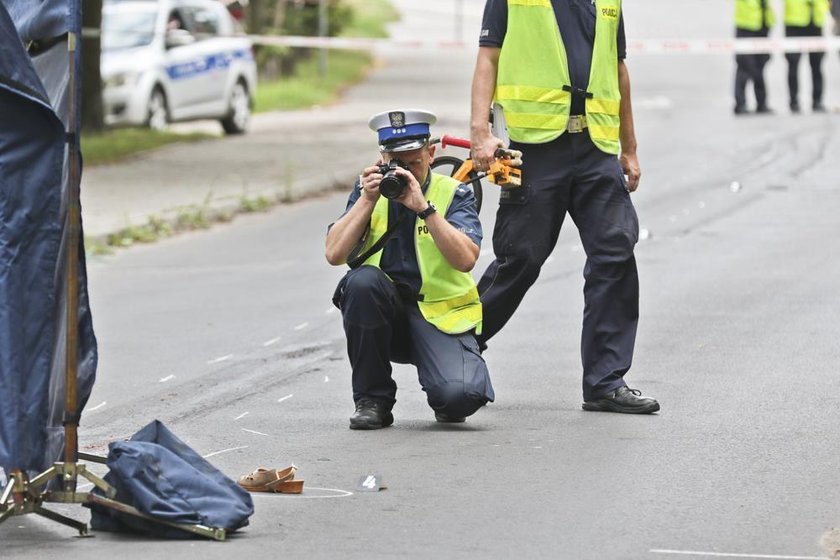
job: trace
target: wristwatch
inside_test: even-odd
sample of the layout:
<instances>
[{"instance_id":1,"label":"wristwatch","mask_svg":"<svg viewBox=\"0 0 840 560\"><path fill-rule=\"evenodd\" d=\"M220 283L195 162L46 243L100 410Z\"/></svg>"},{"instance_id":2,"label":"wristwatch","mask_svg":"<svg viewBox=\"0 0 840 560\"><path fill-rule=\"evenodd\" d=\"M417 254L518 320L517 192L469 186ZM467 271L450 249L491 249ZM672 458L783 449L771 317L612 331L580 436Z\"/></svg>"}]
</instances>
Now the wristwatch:
<instances>
[{"instance_id":1,"label":"wristwatch","mask_svg":"<svg viewBox=\"0 0 840 560\"><path fill-rule=\"evenodd\" d=\"M429 202L429 206L424 210L418 213L417 214L418 218L425 220L427 218L431 215L437 212L435 205L431 202Z\"/></svg>"}]
</instances>

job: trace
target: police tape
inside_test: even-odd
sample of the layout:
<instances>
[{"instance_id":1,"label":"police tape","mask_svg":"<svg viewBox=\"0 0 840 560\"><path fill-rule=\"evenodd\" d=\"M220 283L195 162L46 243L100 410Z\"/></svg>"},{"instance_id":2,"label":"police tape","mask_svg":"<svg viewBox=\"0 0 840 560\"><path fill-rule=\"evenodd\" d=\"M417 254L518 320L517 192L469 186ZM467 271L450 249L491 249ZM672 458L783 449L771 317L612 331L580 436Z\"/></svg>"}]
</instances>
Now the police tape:
<instances>
[{"instance_id":1,"label":"police tape","mask_svg":"<svg viewBox=\"0 0 840 560\"><path fill-rule=\"evenodd\" d=\"M840 37L806 37L798 38L685 39L647 39L627 41L628 54L753 54L791 52L817 52L835 49L840 49ZM409 40L321 37L249 35L255 45L360 50L375 50L379 49L400 50L464 50L477 48L475 43L453 40Z\"/></svg>"}]
</instances>

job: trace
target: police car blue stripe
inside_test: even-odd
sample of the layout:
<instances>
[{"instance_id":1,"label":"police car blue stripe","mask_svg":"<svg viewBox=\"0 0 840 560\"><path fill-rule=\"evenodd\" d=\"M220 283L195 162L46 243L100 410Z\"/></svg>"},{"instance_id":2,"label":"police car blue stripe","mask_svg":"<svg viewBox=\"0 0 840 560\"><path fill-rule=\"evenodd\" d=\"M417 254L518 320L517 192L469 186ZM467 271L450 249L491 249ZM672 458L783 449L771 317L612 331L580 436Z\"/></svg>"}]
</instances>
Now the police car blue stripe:
<instances>
[{"instance_id":1,"label":"police car blue stripe","mask_svg":"<svg viewBox=\"0 0 840 560\"><path fill-rule=\"evenodd\" d=\"M209 55L199 59L166 67L166 72L169 78L174 81L192 77L217 70L225 69L230 66L233 61L238 59L249 61L254 58L249 48L233 51Z\"/></svg>"}]
</instances>

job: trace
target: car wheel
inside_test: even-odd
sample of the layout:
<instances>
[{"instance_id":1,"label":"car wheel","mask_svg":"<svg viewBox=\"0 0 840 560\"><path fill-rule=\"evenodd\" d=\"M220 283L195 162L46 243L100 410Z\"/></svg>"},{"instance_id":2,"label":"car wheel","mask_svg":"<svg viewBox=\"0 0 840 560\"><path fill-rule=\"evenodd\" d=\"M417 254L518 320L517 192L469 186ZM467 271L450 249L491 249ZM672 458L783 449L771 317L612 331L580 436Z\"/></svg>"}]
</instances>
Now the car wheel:
<instances>
[{"instance_id":1,"label":"car wheel","mask_svg":"<svg viewBox=\"0 0 840 560\"><path fill-rule=\"evenodd\" d=\"M242 81L237 81L233 86L229 100L228 107L229 107L227 116L220 121L226 134L239 134L244 133L247 129L250 118L251 100L247 89L245 85Z\"/></svg>"},{"instance_id":2,"label":"car wheel","mask_svg":"<svg viewBox=\"0 0 840 560\"><path fill-rule=\"evenodd\" d=\"M152 92L148 104L147 115L147 119L146 123L149 128L155 130L161 130L165 129L169 121L168 110L165 93L157 86Z\"/></svg>"}]
</instances>

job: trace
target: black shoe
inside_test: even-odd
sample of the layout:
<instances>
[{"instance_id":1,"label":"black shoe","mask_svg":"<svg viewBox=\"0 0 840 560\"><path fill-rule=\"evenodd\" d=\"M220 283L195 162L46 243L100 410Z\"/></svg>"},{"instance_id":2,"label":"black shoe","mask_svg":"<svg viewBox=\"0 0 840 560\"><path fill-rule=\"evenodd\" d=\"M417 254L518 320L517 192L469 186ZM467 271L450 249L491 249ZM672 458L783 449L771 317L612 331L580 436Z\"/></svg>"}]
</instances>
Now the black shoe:
<instances>
[{"instance_id":1,"label":"black shoe","mask_svg":"<svg viewBox=\"0 0 840 560\"><path fill-rule=\"evenodd\" d=\"M643 397L640 391L623 386L605 395L599 399L583 402L582 409L589 411L600 411L624 413L639 414L649 414L660 410L660 405L655 399L648 397Z\"/></svg>"},{"instance_id":2,"label":"black shoe","mask_svg":"<svg viewBox=\"0 0 840 560\"><path fill-rule=\"evenodd\" d=\"M815 113L824 113L827 111L826 110L825 106L821 103L814 103L812 110Z\"/></svg>"},{"instance_id":3,"label":"black shoe","mask_svg":"<svg viewBox=\"0 0 840 560\"><path fill-rule=\"evenodd\" d=\"M797 114L801 112L800 106L798 102L795 101L790 103L790 111L795 114Z\"/></svg>"},{"instance_id":4,"label":"black shoe","mask_svg":"<svg viewBox=\"0 0 840 560\"><path fill-rule=\"evenodd\" d=\"M766 105L761 105L763 106L759 106L756 110L756 114L770 115L774 114L774 111Z\"/></svg>"},{"instance_id":5,"label":"black shoe","mask_svg":"<svg viewBox=\"0 0 840 560\"><path fill-rule=\"evenodd\" d=\"M733 111L735 115L743 115L748 114L748 111L746 107L741 105L736 105Z\"/></svg>"},{"instance_id":6,"label":"black shoe","mask_svg":"<svg viewBox=\"0 0 840 560\"><path fill-rule=\"evenodd\" d=\"M354 413L350 418L350 429L361 430L368 430L384 428L393 424L394 419L389 407L383 403L368 399L363 399L356 403L356 408Z\"/></svg>"},{"instance_id":7,"label":"black shoe","mask_svg":"<svg viewBox=\"0 0 840 560\"><path fill-rule=\"evenodd\" d=\"M439 412L435 412L435 418L437 422L446 423L461 423L465 422L466 418L464 417L451 416L444 413Z\"/></svg>"}]
</instances>

